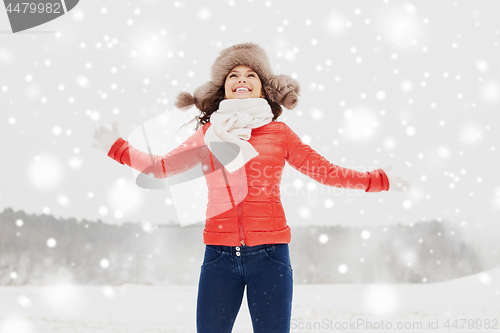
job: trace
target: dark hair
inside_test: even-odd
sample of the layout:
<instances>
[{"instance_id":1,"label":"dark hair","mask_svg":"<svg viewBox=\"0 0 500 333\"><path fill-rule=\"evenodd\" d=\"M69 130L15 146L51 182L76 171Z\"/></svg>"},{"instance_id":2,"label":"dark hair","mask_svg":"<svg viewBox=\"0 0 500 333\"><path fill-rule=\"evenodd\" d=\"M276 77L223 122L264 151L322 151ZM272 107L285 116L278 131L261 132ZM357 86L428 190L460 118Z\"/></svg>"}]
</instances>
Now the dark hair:
<instances>
[{"instance_id":1,"label":"dark hair","mask_svg":"<svg viewBox=\"0 0 500 333\"><path fill-rule=\"evenodd\" d=\"M210 121L210 117L215 111L219 110L219 106L220 102L224 100L225 90L224 84L217 91L214 95L213 95L205 99L201 105L200 116L196 116L192 119L177 129L177 131L189 124L197 120L195 131L198 131L198 129ZM264 89L264 85L259 77L260 82L262 87L262 92L264 95L264 99L269 103L273 117L272 121L275 121L283 112L283 110L278 102L273 101L268 97L266 92Z\"/></svg>"},{"instance_id":2,"label":"dark hair","mask_svg":"<svg viewBox=\"0 0 500 333\"><path fill-rule=\"evenodd\" d=\"M218 110L220 102L224 100L225 90L224 84L222 85L216 94L204 100L202 104L201 112L201 116L197 116L198 121L195 130L196 131L202 126L210 121L211 114ZM274 121L281 115L283 111L281 105L278 103L269 99L263 88L263 83L262 86L262 92L265 96L264 97L270 105L273 116L272 121Z\"/></svg>"}]
</instances>

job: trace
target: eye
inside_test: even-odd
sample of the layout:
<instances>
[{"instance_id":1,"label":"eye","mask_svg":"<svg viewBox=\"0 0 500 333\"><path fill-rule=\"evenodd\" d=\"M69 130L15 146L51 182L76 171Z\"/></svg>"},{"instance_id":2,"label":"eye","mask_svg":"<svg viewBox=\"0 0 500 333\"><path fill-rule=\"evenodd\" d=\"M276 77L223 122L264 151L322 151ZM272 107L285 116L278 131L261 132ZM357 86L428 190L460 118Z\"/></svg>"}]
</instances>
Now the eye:
<instances>
[{"instance_id":1,"label":"eye","mask_svg":"<svg viewBox=\"0 0 500 333\"><path fill-rule=\"evenodd\" d=\"M228 76L231 78L237 76L235 75L237 74L233 73Z\"/></svg>"},{"instance_id":2,"label":"eye","mask_svg":"<svg viewBox=\"0 0 500 333\"><path fill-rule=\"evenodd\" d=\"M254 77L255 77L255 74L251 73L251 74L248 75Z\"/></svg>"}]
</instances>

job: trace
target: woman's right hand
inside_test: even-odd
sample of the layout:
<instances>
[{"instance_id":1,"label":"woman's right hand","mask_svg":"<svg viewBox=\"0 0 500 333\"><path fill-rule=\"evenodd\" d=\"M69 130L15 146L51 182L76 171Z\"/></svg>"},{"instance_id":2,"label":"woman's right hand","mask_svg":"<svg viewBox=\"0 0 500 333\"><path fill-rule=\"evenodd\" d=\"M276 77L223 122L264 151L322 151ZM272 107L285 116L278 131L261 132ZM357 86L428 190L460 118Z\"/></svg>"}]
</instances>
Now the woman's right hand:
<instances>
[{"instance_id":1,"label":"woman's right hand","mask_svg":"<svg viewBox=\"0 0 500 333\"><path fill-rule=\"evenodd\" d=\"M92 143L92 147L103 150L107 154L117 139L121 137L118 128L118 122L113 122L112 126L112 130L111 130L103 125L96 129L94 133L93 137L97 142Z\"/></svg>"}]
</instances>

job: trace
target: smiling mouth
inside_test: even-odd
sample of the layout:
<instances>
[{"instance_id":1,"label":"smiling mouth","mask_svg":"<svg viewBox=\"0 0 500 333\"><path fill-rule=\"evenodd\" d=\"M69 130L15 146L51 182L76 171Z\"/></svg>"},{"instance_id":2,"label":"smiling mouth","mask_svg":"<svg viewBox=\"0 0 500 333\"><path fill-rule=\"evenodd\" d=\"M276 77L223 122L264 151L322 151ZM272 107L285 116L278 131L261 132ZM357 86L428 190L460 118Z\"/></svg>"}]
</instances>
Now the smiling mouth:
<instances>
[{"instance_id":1,"label":"smiling mouth","mask_svg":"<svg viewBox=\"0 0 500 333\"><path fill-rule=\"evenodd\" d=\"M251 90L247 88L238 88L233 91L235 92L250 92Z\"/></svg>"}]
</instances>

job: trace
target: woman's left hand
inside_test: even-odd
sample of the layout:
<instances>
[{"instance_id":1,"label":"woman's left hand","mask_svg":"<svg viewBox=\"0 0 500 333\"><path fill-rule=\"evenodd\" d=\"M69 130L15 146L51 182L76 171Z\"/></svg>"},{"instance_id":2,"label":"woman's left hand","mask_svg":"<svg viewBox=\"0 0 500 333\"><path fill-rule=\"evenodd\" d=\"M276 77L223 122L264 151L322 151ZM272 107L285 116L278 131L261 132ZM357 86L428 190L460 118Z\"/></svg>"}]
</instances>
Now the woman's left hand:
<instances>
[{"instance_id":1,"label":"woman's left hand","mask_svg":"<svg viewBox=\"0 0 500 333\"><path fill-rule=\"evenodd\" d=\"M389 172L393 168L392 164L382 168L386 174L389 180L389 191L408 191L410 188L410 183L400 177L396 176L395 176Z\"/></svg>"}]
</instances>

